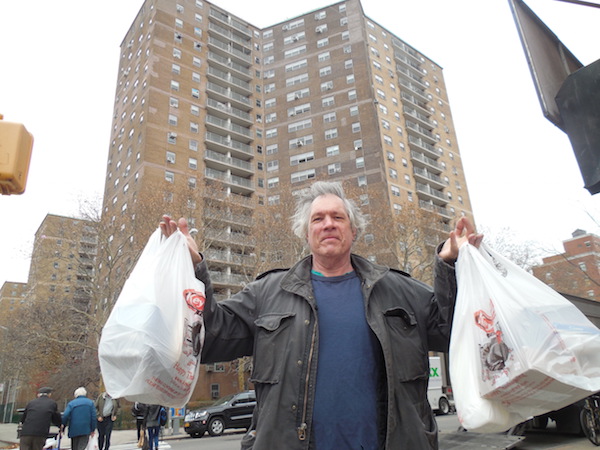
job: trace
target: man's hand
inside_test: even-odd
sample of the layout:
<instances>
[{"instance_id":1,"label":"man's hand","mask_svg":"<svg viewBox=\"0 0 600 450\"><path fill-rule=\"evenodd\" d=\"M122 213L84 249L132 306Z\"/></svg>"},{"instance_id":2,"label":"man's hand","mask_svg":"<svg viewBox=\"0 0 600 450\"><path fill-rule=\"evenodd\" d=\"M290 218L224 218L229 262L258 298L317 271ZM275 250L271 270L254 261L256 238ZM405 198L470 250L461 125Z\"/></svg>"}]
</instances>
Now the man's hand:
<instances>
[{"instance_id":1,"label":"man's hand","mask_svg":"<svg viewBox=\"0 0 600 450\"><path fill-rule=\"evenodd\" d=\"M477 234L473 225L466 217L462 217L457 223L455 229L450 232L450 236L444 244L438 255L446 262L450 264L454 264L458 258L459 248L466 242L468 242L476 247L479 247L483 239L483 234Z\"/></svg>"},{"instance_id":2,"label":"man's hand","mask_svg":"<svg viewBox=\"0 0 600 450\"><path fill-rule=\"evenodd\" d=\"M103 421L103 417L99 416L98 415L97 420L98 422L102 422Z\"/></svg>"},{"instance_id":3,"label":"man's hand","mask_svg":"<svg viewBox=\"0 0 600 450\"><path fill-rule=\"evenodd\" d=\"M194 265L202 261L197 245L189 230L187 222L184 218L180 218L177 223L169 215L164 215L159 225L163 235L167 238L179 229L183 233L186 238L192 259Z\"/></svg>"}]
</instances>

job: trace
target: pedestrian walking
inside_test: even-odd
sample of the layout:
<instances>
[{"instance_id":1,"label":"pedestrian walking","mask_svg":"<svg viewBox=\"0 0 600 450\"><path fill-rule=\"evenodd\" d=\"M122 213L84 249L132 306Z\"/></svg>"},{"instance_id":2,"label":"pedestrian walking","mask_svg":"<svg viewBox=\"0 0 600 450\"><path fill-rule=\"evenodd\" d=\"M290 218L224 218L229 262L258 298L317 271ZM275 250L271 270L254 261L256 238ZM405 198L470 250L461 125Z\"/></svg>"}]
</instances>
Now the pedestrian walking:
<instances>
[{"instance_id":1,"label":"pedestrian walking","mask_svg":"<svg viewBox=\"0 0 600 450\"><path fill-rule=\"evenodd\" d=\"M144 417L144 427L147 429L148 435L149 450L158 450L159 441L160 423L160 414L162 406L160 405L147 405Z\"/></svg>"},{"instance_id":2,"label":"pedestrian walking","mask_svg":"<svg viewBox=\"0 0 600 450\"><path fill-rule=\"evenodd\" d=\"M96 415L96 409L92 400L86 397L88 393L84 387L79 387L74 392L74 399L68 403L63 415L62 422L62 428L68 427L68 437L71 438L71 450L85 450L89 440L90 436L94 436L97 422Z\"/></svg>"},{"instance_id":3,"label":"pedestrian walking","mask_svg":"<svg viewBox=\"0 0 600 450\"><path fill-rule=\"evenodd\" d=\"M20 450L42 450L48 436L51 424L61 427L61 417L56 402L50 398L52 390L50 387L43 387L38 390L37 397L29 402L26 406L21 419L20 446Z\"/></svg>"},{"instance_id":4,"label":"pedestrian walking","mask_svg":"<svg viewBox=\"0 0 600 450\"><path fill-rule=\"evenodd\" d=\"M145 411L147 407L147 405L143 403L139 402L135 402L132 407L132 415L136 418L137 438L139 442L143 428Z\"/></svg>"},{"instance_id":5,"label":"pedestrian walking","mask_svg":"<svg viewBox=\"0 0 600 450\"><path fill-rule=\"evenodd\" d=\"M118 400L111 397L109 393L103 392L96 400L95 404L97 419L98 438L99 450L109 450L111 434L112 433L114 421L116 421L120 406Z\"/></svg>"}]
</instances>

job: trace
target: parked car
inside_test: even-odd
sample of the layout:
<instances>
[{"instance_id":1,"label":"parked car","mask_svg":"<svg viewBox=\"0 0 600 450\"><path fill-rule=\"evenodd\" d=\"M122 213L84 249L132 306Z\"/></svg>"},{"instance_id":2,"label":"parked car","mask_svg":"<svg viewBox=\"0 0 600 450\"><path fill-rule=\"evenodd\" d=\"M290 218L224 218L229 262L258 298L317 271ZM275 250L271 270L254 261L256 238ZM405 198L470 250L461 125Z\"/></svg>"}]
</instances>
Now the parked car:
<instances>
[{"instance_id":1,"label":"parked car","mask_svg":"<svg viewBox=\"0 0 600 450\"><path fill-rule=\"evenodd\" d=\"M185 417L184 424L184 430L192 437L202 437L206 431L212 436L217 436L222 435L225 429L240 428L249 429L253 413L256 403L255 391L251 390L227 396L218 400L212 405L208 407L188 412Z\"/></svg>"}]
</instances>

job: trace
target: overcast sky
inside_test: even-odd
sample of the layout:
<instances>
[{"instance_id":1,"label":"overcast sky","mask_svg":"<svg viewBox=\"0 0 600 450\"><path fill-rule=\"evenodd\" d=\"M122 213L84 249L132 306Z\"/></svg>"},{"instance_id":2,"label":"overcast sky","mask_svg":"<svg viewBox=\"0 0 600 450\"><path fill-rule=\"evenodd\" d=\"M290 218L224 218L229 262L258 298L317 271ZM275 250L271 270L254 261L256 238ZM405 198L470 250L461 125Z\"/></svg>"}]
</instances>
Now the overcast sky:
<instances>
[{"instance_id":1,"label":"overcast sky","mask_svg":"<svg viewBox=\"0 0 600 450\"><path fill-rule=\"evenodd\" d=\"M509 226L519 240L540 242L543 247L562 250L562 243L577 228L600 234L590 215L600 221L600 194L592 197L583 187L583 181L567 136L543 117L509 5L507 0L362 0L366 15L442 66L477 225L497 231ZM140 0L104 0L98 3L78 0L27 0L0 2L0 111L6 121L23 123L35 139L26 193L19 196L0 196L0 285L6 281L26 282L34 234L47 214L76 215L80 199L102 196L121 42L144 1ZM600 10L554 0L528 0L527 4L585 66L600 58ZM270 0L215 0L215 4L262 28L334 3L330 1L274 2Z\"/></svg>"}]
</instances>

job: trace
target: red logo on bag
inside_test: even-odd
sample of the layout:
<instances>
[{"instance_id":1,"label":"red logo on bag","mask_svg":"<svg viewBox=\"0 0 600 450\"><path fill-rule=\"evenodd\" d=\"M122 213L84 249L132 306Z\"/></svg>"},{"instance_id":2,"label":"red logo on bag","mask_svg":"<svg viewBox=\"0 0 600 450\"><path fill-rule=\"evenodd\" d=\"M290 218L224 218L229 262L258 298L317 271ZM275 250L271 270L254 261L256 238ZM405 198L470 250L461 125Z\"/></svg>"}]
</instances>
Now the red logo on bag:
<instances>
[{"instance_id":1,"label":"red logo on bag","mask_svg":"<svg viewBox=\"0 0 600 450\"><path fill-rule=\"evenodd\" d=\"M204 294L195 290L191 289L186 289L183 293L185 301L190 308L195 311L199 312L203 311L206 299Z\"/></svg>"},{"instance_id":2,"label":"red logo on bag","mask_svg":"<svg viewBox=\"0 0 600 450\"><path fill-rule=\"evenodd\" d=\"M480 355L484 380L489 380L494 378L492 372L503 371L507 368L508 359L510 359L512 351L503 340L503 333L500 324L496 318L495 309L492 301L490 299L491 315L483 310L479 310L474 313L474 320L476 326L485 332L487 341L479 345Z\"/></svg>"}]
</instances>

